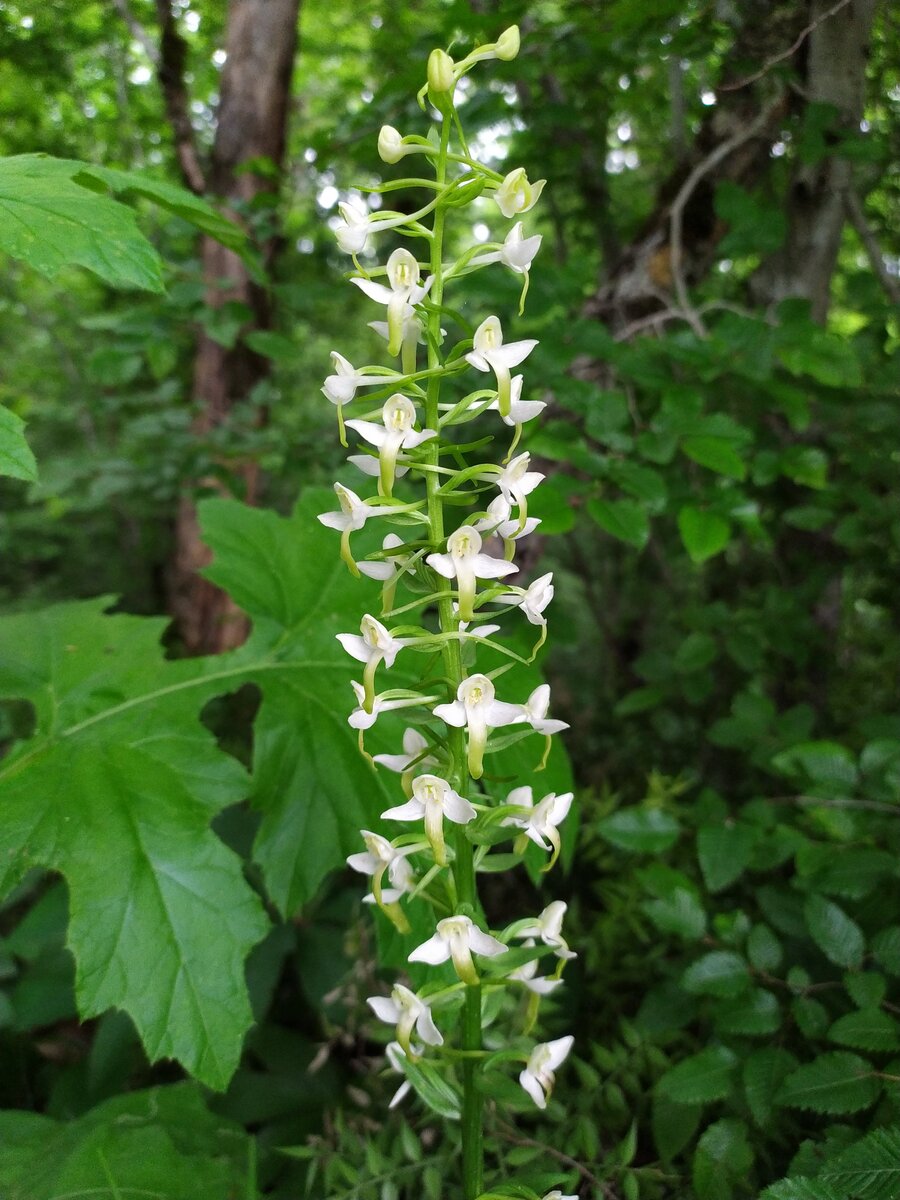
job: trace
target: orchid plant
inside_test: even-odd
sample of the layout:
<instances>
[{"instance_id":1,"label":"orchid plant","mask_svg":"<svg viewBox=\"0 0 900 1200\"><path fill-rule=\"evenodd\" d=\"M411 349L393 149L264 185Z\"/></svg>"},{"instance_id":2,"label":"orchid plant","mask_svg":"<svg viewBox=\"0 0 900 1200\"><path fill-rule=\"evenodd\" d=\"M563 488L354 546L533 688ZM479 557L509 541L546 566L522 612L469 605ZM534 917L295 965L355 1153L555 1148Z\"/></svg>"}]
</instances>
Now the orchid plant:
<instances>
[{"instance_id":1,"label":"orchid plant","mask_svg":"<svg viewBox=\"0 0 900 1200\"><path fill-rule=\"evenodd\" d=\"M405 800L382 812L383 832L361 830L363 849L348 858L349 866L370 878L368 902L379 907L401 932L410 932L409 905L425 906L433 933L410 953L409 962L443 969L417 991L398 981L389 995L369 998L374 1015L395 1030L386 1052L389 1065L407 1077L392 1105L413 1088L444 1115L461 1116L463 1200L503 1196L508 1180L484 1181L482 1131L485 1072L519 1062L518 1081L535 1106L544 1109L573 1042L571 1035L536 1044L530 1036L542 997L559 988L565 963L574 957L561 932L566 906L558 900L493 932L486 927L477 887L479 873L496 869L495 847L510 840L513 852L502 861L521 861L530 844L541 848L548 872L560 855L560 827L570 812L572 793L536 796L531 786L498 789L484 767L487 754L533 732L548 742L566 723L549 717L550 689L545 683L526 698L505 695L504 668L478 671L478 655L488 646L510 660L532 661L546 635L546 611L554 596L551 573L523 584L515 560L517 547L540 523L528 514L528 497L543 481L526 452L515 453L525 424L539 415L545 403L523 398L524 375L514 373L538 344L532 340L507 341L497 315L484 316L469 338L450 346L443 324L459 321L459 303L447 308L444 294L473 271L501 267L523 278L521 311L541 236L526 235L521 217L537 204L546 181L530 182L522 167L502 176L472 157L453 100L458 81L478 62L516 57L520 34L514 26L457 62L441 49L432 52L419 101L439 118L430 138L383 127L378 138L378 154L388 164L416 154L429 160L435 177L395 180L375 190L422 189L426 200L415 212L370 211L362 202L342 203L335 237L356 268L351 282L383 310L384 320L372 322L395 366L354 366L336 350L322 392L337 407L342 445L351 431L364 443L350 461L359 471L366 497L335 483L338 509L318 518L341 533L341 556L351 572L381 581L381 613L363 613L359 631L336 635L347 653L362 665L362 679L352 684L357 704L348 717L365 755L365 733L388 710L411 711L400 754L377 754L372 764L397 775ZM468 247L456 260L448 258L447 222L480 197L492 201L499 218L517 221L500 241ZM411 653L425 651L441 666L421 687L382 687L382 678ZM493 1025L506 996L526 998L516 1038L497 1037ZM505 618L537 634L531 658L525 660L497 635ZM370 521L392 528L377 550L356 562L352 537ZM417 247L394 249L382 267L359 261L387 230ZM505 447L503 462L469 461L467 456L496 437ZM476 420L491 431L489 439L454 441L453 431ZM401 499L394 492L401 486L422 488L419 498ZM364 410L345 422L342 410L352 404ZM568 1200L556 1189L543 1200ZM542 957L553 970L538 974Z\"/></svg>"}]
</instances>

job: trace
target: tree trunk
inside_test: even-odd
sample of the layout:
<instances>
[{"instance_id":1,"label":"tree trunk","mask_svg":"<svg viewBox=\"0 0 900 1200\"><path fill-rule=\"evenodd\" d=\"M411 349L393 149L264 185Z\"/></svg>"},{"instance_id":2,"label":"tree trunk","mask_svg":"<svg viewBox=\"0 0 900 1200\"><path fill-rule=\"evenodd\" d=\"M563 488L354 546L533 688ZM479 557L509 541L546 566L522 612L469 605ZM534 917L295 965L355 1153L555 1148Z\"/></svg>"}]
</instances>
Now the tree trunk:
<instances>
[{"instance_id":1,"label":"tree trunk","mask_svg":"<svg viewBox=\"0 0 900 1200\"><path fill-rule=\"evenodd\" d=\"M829 16L825 16L835 5L824 0L813 0L804 92L809 104L826 105L835 109L835 117L828 125L824 140L824 154L814 162L796 162L786 208L789 230L784 246L766 261L752 280L752 291L757 303L772 304L789 297L809 299L813 320L824 321L830 304L830 286L852 193L852 167L848 159L827 153L829 144L834 144L842 132L858 132L864 106L866 61L877 0L853 0Z\"/></svg>"},{"instance_id":2,"label":"tree trunk","mask_svg":"<svg viewBox=\"0 0 900 1200\"><path fill-rule=\"evenodd\" d=\"M238 217L264 191L276 191L283 165L300 0L231 0L228 12L226 53L214 143L208 168L200 182L206 195L233 207ZM192 653L215 653L241 644L247 633L246 620L227 595L196 574L211 558L201 538L193 496L183 496L177 517L175 550L169 572L169 604L185 647ZM231 349L225 348L201 330L198 335L193 374L193 396L202 408L193 426L199 438L226 422L233 408L245 400L268 372L268 363L239 339ZM246 305L253 315L244 331L269 328L273 317L267 290L253 281L242 258L207 236L203 238L201 252L206 303L213 308L235 301ZM166 81L165 63L172 64L173 53L166 54L167 26L163 19L161 78L184 177L189 186L197 185L196 160L177 112L185 108L185 98L176 94L180 73ZM250 463L241 469L243 499L253 502L257 488L257 465ZM273 266L277 241L270 237L258 247L268 269ZM276 169L262 174L246 167L255 159L268 160ZM167 0L159 0L160 7L170 13Z\"/></svg>"}]
</instances>

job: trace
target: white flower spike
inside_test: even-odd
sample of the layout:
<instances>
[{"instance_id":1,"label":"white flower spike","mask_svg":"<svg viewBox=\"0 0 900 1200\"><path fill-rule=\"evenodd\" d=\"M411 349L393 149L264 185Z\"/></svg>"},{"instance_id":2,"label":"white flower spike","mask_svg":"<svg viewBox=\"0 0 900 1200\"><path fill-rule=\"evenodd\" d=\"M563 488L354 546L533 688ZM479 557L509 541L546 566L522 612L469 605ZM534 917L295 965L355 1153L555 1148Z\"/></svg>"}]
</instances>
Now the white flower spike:
<instances>
[{"instance_id":1,"label":"white flower spike","mask_svg":"<svg viewBox=\"0 0 900 1200\"><path fill-rule=\"evenodd\" d=\"M497 316L489 316L478 326L473 339L473 350L465 356L467 362L481 372L494 371L497 383L499 413L505 418L509 416L512 399L510 369L520 364L538 344L537 340L527 339L504 345L501 325Z\"/></svg>"},{"instance_id":2,"label":"white flower spike","mask_svg":"<svg viewBox=\"0 0 900 1200\"><path fill-rule=\"evenodd\" d=\"M507 978L523 983L526 989L535 995L541 996L549 994L562 984L562 980L537 975L538 964L536 960L532 960L509 974ZM523 943L523 948L532 948L535 944L534 940L529 938Z\"/></svg>"},{"instance_id":3,"label":"white flower spike","mask_svg":"<svg viewBox=\"0 0 900 1200\"><path fill-rule=\"evenodd\" d=\"M438 965L451 959L459 977L465 984L478 985L479 979L472 957L473 953L486 957L494 957L507 952L508 947L480 929L466 916L453 916L439 921L434 935L414 950L409 956L409 962L421 962Z\"/></svg>"},{"instance_id":4,"label":"white flower spike","mask_svg":"<svg viewBox=\"0 0 900 1200\"><path fill-rule=\"evenodd\" d=\"M474 674L459 685L456 700L450 703L437 705L433 714L450 726L467 729L468 735L467 757L469 773L475 779L481 778L483 771L483 759L488 735L492 729L518 723L522 720L521 706L497 701L494 685L488 677L482 674Z\"/></svg>"},{"instance_id":5,"label":"white flower spike","mask_svg":"<svg viewBox=\"0 0 900 1200\"><path fill-rule=\"evenodd\" d=\"M391 254L386 265L389 287L364 278L355 277L351 281L369 298L387 306L388 353L395 356L400 354L403 340L404 329L403 322L413 316L414 306L422 301L429 291L433 283L433 277L429 277L423 285L419 286L420 266L410 251L400 247Z\"/></svg>"},{"instance_id":6,"label":"white flower spike","mask_svg":"<svg viewBox=\"0 0 900 1200\"><path fill-rule=\"evenodd\" d=\"M543 615L553 598L554 590L551 572L536 579L527 589L507 593L497 598L498 600L515 603L525 615L531 624L544 627L547 619ZM569 728L563 723L558 723L560 728L554 728L551 732L558 732L563 728ZM547 687L547 703L549 706L549 687ZM528 719L531 720L531 710L528 709ZM534 692L528 703L536 696ZM543 715L546 716L546 707ZM539 732L548 732L543 729ZM532 723L534 728L538 727Z\"/></svg>"},{"instance_id":7,"label":"white flower spike","mask_svg":"<svg viewBox=\"0 0 900 1200\"><path fill-rule=\"evenodd\" d=\"M523 237L523 222L517 222L508 233L503 243L498 250L481 253L471 259L469 266L486 265L499 262L518 274L527 274L542 243L542 235L535 235L528 238Z\"/></svg>"},{"instance_id":8,"label":"white flower spike","mask_svg":"<svg viewBox=\"0 0 900 1200\"><path fill-rule=\"evenodd\" d=\"M510 505L517 505L519 513L519 521L522 525L527 518L527 497L546 478L542 473L530 471L530 453L524 452L511 460L499 473L496 478L496 483L502 495Z\"/></svg>"},{"instance_id":9,"label":"white flower spike","mask_svg":"<svg viewBox=\"0 0 900 1200\"><path fill-rule=\"evenodd\" d=\"M525 1069L520 1073L519 1082L540 1109L545 1109L555 1083L555 1071L562 1065L569 1053L575 1039L570 1035L553 1041L536 1045L530 1055Z\"/></svg>"},{"instance_id":10,"label":"white flower spike","mask_svg":"<svg viewBox=\"0 0 900 1200\"><path fill-rule=\"evenodd\" d=\"M541 523L540 518L529 518L522 524L516 519L511 519L511 505L503 495L499 495L488 505L485 517L476 521L473 527L480 533L499 537L508 544L531 534ZM518 602L520 598L518 592L497 598L505 602Z\"/></svg>"},{"instance_id":11,"label":"white flower spike","mask_svg":"<svg viewBox=\"0 0 900 1200\"><path fill-rule=\"evenodd\" d=\"M406 821L424 820L425 833L434 853L436 863L443 867L447 861L443 830L444 817L457 824L464 825L475 819L477 812L469 801L459 795L446 780L431 774L421 774L412 782L412 798L403 805L390 808L381 814L382 819Z\"/></svg>"},{"instance_id":12,"label":"white flower spike","mask_svg":"<svg viewBox=\"0 0 900 1200\"><path fill-rule=\"evenodd\" d=\"M522 214L531 210L537 202L547 181L540 180L531 185L524 168L517 168L506 175L494 194L494 198L503 215L508 218Z\"/></svg>"},{"instance_id":13,"label":"white flower spike","mask_svg":"<svg viewBox=\"0 0 900 1200\"><path fill-rule=\"evenodd\" d=\"M443 1044L443 1037L435 1025L429 1006L412 991L400 983L394 986L390 998L382 997L371 997L366 1000L379 1020L395 1025L397 1041L408 1057L412 1057L410 1041L414 1029L426 1045L437 1046Z\"/></svg>"},{"instance_id":14,"label":"white flower spike","mask_svg":"<svg viewBox=\"0 0 900 1200\"><path fill-rule=\"evenodd\" d=\"M562 794L549 793L535 805L531 785L514 789L507 797L506 803L523 809L522 815L505 817L501 824L521 829L524 836L546 851L552 850L551 858L544 870L548 871L555 863L561 849L558 827L569 813L574 794L570 792Z\"/></svg>"},{"instance_id":15,"label":"white flower spike","mask_svg":"<svg viewBox=\"0 0 900 1200\"><path fill-rule=\"evenodd\" d=\"M474 526L464 525L447 538L447 553L434 553L427 556L426 562L444 578L457 580L459 618L463 621L471 621L473 617L473 606L476 593L477 579L499 579L516 572L518 568L513 564L482 553L482 537Z\"/></svg>"},{"instance_id":16,"label":"white flower spike","mask_svg":"<svg viewBox=\"0 0 900 1200\"><path fill-rule=\"evenodd\" d=\"M350 420L345 423L377 449L379 454L379 492L388 498L392 495L398 456L401 449L414 449L422 443L437 436L433 429L415 430L416 408L411 400L399 393L395 393L384 404L382 412L382 426L364 420Z\"/></svg>"}]
</instances>

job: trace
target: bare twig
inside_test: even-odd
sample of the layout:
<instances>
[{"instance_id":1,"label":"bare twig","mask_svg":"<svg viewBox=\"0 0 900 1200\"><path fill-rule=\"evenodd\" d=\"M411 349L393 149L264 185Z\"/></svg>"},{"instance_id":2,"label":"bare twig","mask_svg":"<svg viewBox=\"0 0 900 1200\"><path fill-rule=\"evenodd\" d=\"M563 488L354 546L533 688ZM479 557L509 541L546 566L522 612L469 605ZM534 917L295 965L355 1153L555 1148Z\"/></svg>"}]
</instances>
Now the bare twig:
<instances>
[{"instance_id":1,"label":"bare twig","mask_svg":"<svg viewBox=\"0 0 900 1200\"><path fill-rule=\"evenodd\" d=\"M721 143L693 168L679 190L671 206L670 219L670 267L679 308L681 313L700 337L709 336L702 318L692 305L689 297L682 267L683 253L683 217L686 204L701 180L721 162L736 150L759 134L766 126L781 105L780 97L759 114L755 120Z\"/></svg>"},{"instance_id":2,"label":"bare twig","mask_svg":"<svg viewBox=\"0 0 900 1200\"><path fill-rule=\"evenodd\" d=\"M611 1200L616 1200L616 1193L609 1184L602 1180L575 1159L552 1146L538 1140L521 1136L504 1124L498 1123L498 1131L503 1138L512 1144L518 1146L539 1149L580 1174L582 1178L593 1186L598 1188Z\"/></svg>"},{"instance_id":3,"label":"bare twig","mask_svg":"<svg viewBox=\"0 0 900 1200\"><path fill-rule=\"evenodd\" d=\"M767 61L763 65L758 71L732 84L722 84L717 87L717 91L726 92L739 90L757 81L769 72L777 64L791 57L800 47L808 36L817 28L849 4L852 0L839 0L832 8L823 13L801 30L797 37L790 47Z\"/></svg>"},{"instance_id":4,"label":"bare twig","mask_svg":"<svg viewBox=\"0 0 900 1200\"><path fill-rule=\"evenodd\" d=\"M159 50L145 28L131 10L127 0L112 0L113 5L126 25L132 37L140 46L154 67L158 66L159 58Z\"/></svg>"},{"instance_id":5,"label":"bare twig","mask_svg":"<svg viewBox=\"0 0 900 1200\"><path fill-rule=\"evenodd\" d=\"M176 153L183 178L188 188L196 194L202 194L206 188L205 176L201 167L189 114L188 96L184 78L187 53L187 45L179 30L170 0L155 0L160 26L160 46L157 69L167 117L173 133Z\"/></svg>"},{"instance_id":6,"label":"bare twig","mask_svg":"<svg viewBox=\"0 0 900 1200\"><path fill-rule=\"evenodd\" d=\"M848 218L856 231L865 249L873 269L887 295L894 304L900 306L900 282L888 272L881 249L876 236L866 218L862 203L855 191L849 189L845 194L845 207Z\"/></svg>"}]
</instances>

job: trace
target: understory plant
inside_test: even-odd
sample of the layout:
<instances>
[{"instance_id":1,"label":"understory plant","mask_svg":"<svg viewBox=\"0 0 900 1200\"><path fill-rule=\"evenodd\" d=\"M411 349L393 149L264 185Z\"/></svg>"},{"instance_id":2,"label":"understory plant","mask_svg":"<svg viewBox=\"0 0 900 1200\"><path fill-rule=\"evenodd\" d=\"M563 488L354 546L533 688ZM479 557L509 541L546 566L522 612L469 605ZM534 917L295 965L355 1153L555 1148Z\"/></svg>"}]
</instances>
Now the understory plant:
<instances>
[{"instance_id":1,"label":"understory plant","mask_svg":"<svg viewBox=\"0 0 900 1200\"><path fill-rule=\"evenodd\" d=\"M524 425L539 415L545 403L525 398L524 375L513 373L538 344L533 340L506 341L499 316L485 313L475 329L464 314L466 277L478 270L505 268L522 278L521 311L541 237L527 236L520 218L537 204L546 181L531 182L522 167L501 175L474 158L453 100L458 82L481 60L513 60L520 47L516 26L456 63L444 50L433 50L419 100L440 118L430 137L381 128L377 151L387 164L412 156L426 160L434 178L404 177L371 190L421 192L422 205L410 213L343 202L335 236L357 269L350 281L382 310L371 326L384 338L390 366L355 366L336 350L323 392L337 409L341 438L358 437L361 452L349 456L361 479L359 491L335 482L339 508L318 519L341 533L340 554L350 572L382 581L380 612L364 612L358 631L338 634L342 646L362 666L349 721L367 758L366 735L383 713L402 709L408 723L401 748L371 758L380 770L396 773L403 799L381 813L382 828L359 831L365 848L348 858L349 866L371 878L369 900L404 934L425 924L427 934L408 956L409 965L429 969L368 1000L375 1016L395 1031L387 1047L387 1063L403 1077L396 1103L412 1088L439 1115L460 1118L464 1200L504 1195L538 1196L507 1177L484 1179L483 1108L495 1082L513 1070L528 1097L543 1110L574 1040L571 1035L543 1041L534 1031L542 998L558 989L570 951L562 931L566 905L558 899L499 928L488 927L478 890L481 876L518 867L533 844L545 855L540 873L550 872L561 852L560 829L572 805L572 792L540 795L491 769L491 754L535 733L540 740L535 757L545 762L551 736L567 726L549 716L550 688L542 683L527 696L509 694L506 675L513 662L532 663L546 636L546 610L553 597L553 574L523 580L516 552L540 522L528 514L529 497L544 478L518 448ZM514 222L501 240L472 244L453 258L449 225L463 222L474 202L489 201L496 219ZM388 232L407 241L375 266L365 257L377 235ZM379 548L357 561L356 537L370 523L385 532ZM529 633L529 649L500 638L504 625L522 624ZM407 668L397 687L385 677ZM544 1200L565 1200L557 1188Z\"/></svg>"}]
</instances>

